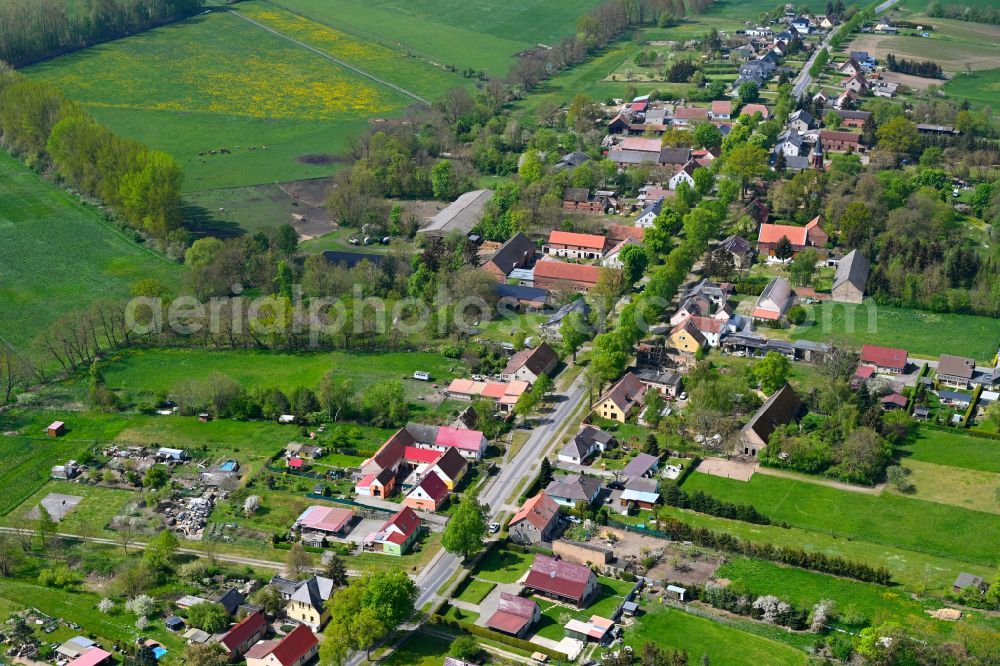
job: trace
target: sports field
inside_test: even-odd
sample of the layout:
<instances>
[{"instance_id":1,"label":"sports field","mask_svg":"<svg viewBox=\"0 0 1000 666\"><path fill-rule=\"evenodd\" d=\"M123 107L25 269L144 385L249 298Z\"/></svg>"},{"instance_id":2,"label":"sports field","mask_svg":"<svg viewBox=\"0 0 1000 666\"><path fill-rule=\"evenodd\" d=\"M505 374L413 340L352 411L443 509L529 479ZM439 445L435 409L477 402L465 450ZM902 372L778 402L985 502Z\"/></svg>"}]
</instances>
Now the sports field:
<instances>
[{"instance_id":1,"label":"sports field","mask_svg":"<svg viewBox=\"0 0 1000 666\"><path fill-rule=\"evenodd\" d=\"M877 496L841 490L808 482L757 474L748 483L703 474L693 474L684 482L685 490L701 490L721 500L751 504L774 521L783 521L795 526L844 538L866 540L992 566L997 565L998 555L995 544L1000 542L1000 522L995 515L886 493Z\"/></svg>"},{"instance_id":2,"label":"sports field","mask_svg":"<svg viewBox=\"0 0 1000 666\"><path fill-rule=\"evenodd\" d=\"M391 116L417 100L333 61L327 55L347 61L376 77L428 99L467 80L458 75L385 47L373 44L275 7L247 1L231 12L213 12L134 36L90 48L27 68L27 74L53 82L70 96L84 103L97 118L116 131L172 153L186 171L185 190L199 190L327 175L337 167L335 156L375 117Z\"/></svg>"},{"instance_id":3,"label":"sports field","mask_svg":"<svg viewBox=\"0 0 1000 666\"><path fill-rule=\"evenodd\" d=\"M155 252L136 244L103 220L96 211L78 203L65 192L54 187L0 150L0 338L17 347L28 345L54 321L97 300L127 296L131 285L144 278L157 278L169 284L176 283L184 269Z\"/></svg>"}]
</instances>

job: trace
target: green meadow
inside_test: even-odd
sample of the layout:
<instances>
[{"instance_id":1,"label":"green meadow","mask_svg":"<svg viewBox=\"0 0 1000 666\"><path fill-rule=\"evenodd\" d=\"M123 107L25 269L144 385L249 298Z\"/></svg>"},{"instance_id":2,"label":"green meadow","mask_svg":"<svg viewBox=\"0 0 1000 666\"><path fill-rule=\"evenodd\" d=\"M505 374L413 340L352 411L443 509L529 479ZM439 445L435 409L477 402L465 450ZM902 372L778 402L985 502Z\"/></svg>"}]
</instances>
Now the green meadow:
<instances>
[{"instance_id":1,"label":"green meadow","mask_svg":"<svg viewBox=\"0 0 1000 666\"><path fill-rule=\"evenodd\" d=\"M841 490L804 481L757 474L747 483L696 472L684 484L687 490L701 490L721 500L750 504L775 521L786 522L793 526L850 539L869 541L995 567L999 556L994 545L1000 541L1000 521L992 514L886 493L873 495Z\"/></svg>"},{"instance_id":2,"label":"green meadow","mask_svg":"<svg viewBox=\"0 0 1000 666\"><path fill-rule=\"evenodd\" d=\"M145 278L155 278L174 284L181 276L183 268L151 250L138 245L102 219L101 215L43 179L0 150L0 314L0 339L16 347L27 346L58 319L99 300L128 296L131 285Z\"/></svg>"}]
</instances>

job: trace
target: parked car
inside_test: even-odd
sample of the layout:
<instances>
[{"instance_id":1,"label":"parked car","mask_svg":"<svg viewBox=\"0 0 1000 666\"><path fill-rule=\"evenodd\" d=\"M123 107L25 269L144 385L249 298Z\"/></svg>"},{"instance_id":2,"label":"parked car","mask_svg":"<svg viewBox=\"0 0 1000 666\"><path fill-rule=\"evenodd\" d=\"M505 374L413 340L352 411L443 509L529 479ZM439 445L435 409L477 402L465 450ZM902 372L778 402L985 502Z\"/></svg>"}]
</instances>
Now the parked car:
<instances>
[{"instance_id":1,"label":"parked car","mask_svg":"<svg viewBox=\"0 0 1000 666\"><path fill-rule=\"evenodd\" d=\"M421 381L430 381L430 373L423 371L415 371L413 374L413 379Z\"/></svg>"},{"instance_id":2,"label":"parked car","mask_svg":"<svg viewBox=\"0 0 1000 666\"><path fill-rule=\"evenodd\" d=\"M492 522L489 526L489 531L492 533L497 533L500 531L500 527L501 527L499 522Z\"/></svg>"}]
</instances>

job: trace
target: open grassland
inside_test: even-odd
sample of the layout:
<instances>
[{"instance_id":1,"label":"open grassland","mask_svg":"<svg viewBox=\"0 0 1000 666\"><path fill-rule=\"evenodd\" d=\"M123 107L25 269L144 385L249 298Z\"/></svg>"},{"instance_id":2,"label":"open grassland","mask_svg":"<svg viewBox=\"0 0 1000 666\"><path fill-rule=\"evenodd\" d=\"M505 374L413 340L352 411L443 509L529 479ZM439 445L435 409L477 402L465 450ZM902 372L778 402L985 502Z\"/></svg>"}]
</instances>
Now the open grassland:
<instances>
[{"instance_id":1,"label":"open grassland","mask_svg":"<svg viewBox=\"0 0 1000 666\"><path fill-rule=\"evenodd\" d=\"M29 344L52 323L63 316L98 300L127 296L131 285L144 278L157 278L171 284L181 276L182 268L152 251L137 245L101 219L97 212L79 203L16 161L6 152L0 151L0 339L18 347Z\"/></svg>"},{"instance_id":2,"label":"open grassland","mask_svg":"<svg viewBox=\"0 0 1000 666\"><path fill-rule=\"evenodd\" d=\"M908 459L902 463L910 472L908 478L915 489L904 496L990 513L1000 513L1000 501L996 495L1000 486L1000 474ZM900 494L890 483L886 491Z\"/></svg>"},{"instance_id":3,"label":"open grassland","mask_svg":"<svg viewBox=\"0 0 1000 666\"><path fill-rule=\"evenodd\" d=\"M344 67L300 45L269 32L229 12L214 12L137 35L90 48L28 68L27 74L50 81L81 102L113 130L174 154L185 170L187 191L322 176L336 168L335 156L365 127L369 118L397 113L415 100ZM374 75L431 96L461 82L460 77L381 46L371 44L276 8L265 8L255 3L242 3L238 10L263 24L328 54L378 71ZM327 156L308 164L302 162L306 155Z\"/></svg>"},{"instance_id":4,"label":"open grassland","mask_svg":"<svg viewBox=\"0 0 1000 666\"><path fill-rule=\"evenodd\" d=\"M851 540L807 529L755 525L739 521L718 518L686 510L666 507L661 512L693 526L727 532L744 539L756 542L803 549L809 552L818 552L876 566L884 566L891 572L893 580L911 590L929 589L940 595L951 589L951 585L957 575L963 571L973 572L988 579L995 573L995 568L963 562L948 558L866 541Z\"/></svg>"},{"instance_id":5,"label":"open grassland","mask_svg":"<svg viewBox=\"0 0 1000 666\"><path fill-rule=\"evenodd\" d=\"M331 371L340 378L351 378L358 390L384 379L400 379L412 397L432 392L431 383L412 380L413 372L419 370L430 372L433 382L446 384L460 372L461 364L435 353L425 352L357 353L333 352L318 352L290 354L247 350L154 349L129 351L105 367L105 377L110 388L131 393L154 394L168 391L184 380L204 378L213 373L222 373L246 387L258 386L289 391L297 387L317 388L323 375Z\"/></svg>"},{"instance_id":6,"label":"open grassland","mask_svg":"<svg viewBox=\"0 0 1000 666\"><path fill-rule=\"evenodd\" d=\"M42 486L50 476L51 466L78 456L88 445L61 439L33 439L26 437L0 436L0 515L6 515ZM3 426L4 431L9 429Z\"/></svg>"},{"instance_id":7,"label":"open grassland","mask_svg":"<svg viewBox=\"0 0 1000 666\"><path fill-rule=\"evenodd\" d=\"M942 604L931 602L921 603L904 591L779 565L771 562L744 558L733 558L716 570L716 578L729 580L734 589L750 592L756 596L772 594L799 608L811 608L820 601L826 599L834 601L834 625L856 632L865 626L887 621L896 622L924 635L942 638L949 636L956 624L935 619L924 611L939 608ZM963 622L979 622L982 614L973 613L964 617Z\"/></svg>"},{"instance_id":8,"label":"open grassland","mask_svg":"<svg viewBox=\"0 0 1000 666\"><path fill-rule=\"evenodd\" d=\"M864 343L906 348L913 357L936 358L943 352L974 358L982 362L992 358L1000 341L1000 319L957 314L940 313L874 304L869 300L865 304L855 305L827 302L820 305L805 306L811 317L812 325L793 328L791 338L832 342L858 348Z\"/></svg>"},{"instance_id":9,"label":"open grassland","mask_svg":"<svg viewBox=\"0 0 1000 666\"><path fill-rule=\"evenodd\" d=\"M808 660L805 654L793 648L769 639L753 635L733 627L667 607L647 609L634 627L625 630L624 642L639 653L645 643L652 642L663 647L686 650L693 663L697 663L703 654L708 654L712 666L743 666L747 664L767 664L771 666L788 666L805 664Z\"/></svg>"},{"instance_id":10,"label":"open grassland","mask_svg":"<svg viewBox=\"0 0 1000 666\"><path fill-rule=\"evenodd\" d=\"M850 492L803 481L757 474L748 483L702 474L693 474L684 483L686 490L701 490L717 498L731 502L751 504L773 520L786 522L797 527L847 538L865 540L996 567L998 555L995 544L1000 542L1000 522L994 515L890 494L873 495Z\"/></svg>"},{"instance_id":11,"label":"open grassland","mask_svg":"<svg viewBox=\"0 0 1000 666\"><path fill-rule=\"evenodd\" d=\"M899 448L903 457L903 464L907 464L911 461L920 461L942 465L946 465L987 472L1000 473L1000 440L966 434L959 431L946 431L928 428L920 428Z\"/></svg>"},{"instance_id":12,"label":"open grassland","mask_svg":"<svg viewBox=\"0 0 1000 666\"><path fill-rule=\"evenodd\" d=\"M963 72L958 74L944 85L944 91L948 97L957 100L968 100L972 107L977 108L988 106L995 108L1000 105L1000 69L985 69L967 73Z\"/></svg>"}]
</instances>

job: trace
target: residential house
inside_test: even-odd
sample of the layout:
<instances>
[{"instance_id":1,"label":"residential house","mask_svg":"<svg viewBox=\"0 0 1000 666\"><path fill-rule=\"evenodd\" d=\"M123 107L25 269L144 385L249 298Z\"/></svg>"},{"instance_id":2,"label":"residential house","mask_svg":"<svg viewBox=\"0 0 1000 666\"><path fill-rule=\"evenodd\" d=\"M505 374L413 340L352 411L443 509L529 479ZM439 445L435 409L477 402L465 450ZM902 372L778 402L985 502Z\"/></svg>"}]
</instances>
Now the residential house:
<instances>
[{"instance_id":1,"label":"residential house","mask_svg":"<svg viewBox=\"0 0 1000 666\"><path fill-rule=\"evenodd\" d=\"M646 453L639 453L626 464L622 470L622 474L625 478L632 479L636 479L644 477L651 477L655 474L659 467L659 458L653 455Z\"/></svg>"},{"instance_id":2,"label":"residential house","mask_svg":"<svg viewBox=\"0 0 1000 666\"><path fill-rule=\"evenodd\" d=\"M807 149L803 149L803 139L796 129L794 129L784 132L778 137L778 141L775 147L775 153L782 153L787 157L797 157Z\"/></svg>"},{"instance_id":3,"label":"residential house","mask_svg":"<svg viewBox=\"0 0 1000 666\"><path fill-rule=\"evenodd\" d=\"M864 152L864 147L860 142L860 134L851 132L836 131L828 130L821 130L819 138L827 152Z\"/></svg>"},{"instance_id":4,"label":"residential house","mask_svg":"<svg viewBox=\"0 0 1000 666\"><path fill-rule=\"evenodd\" d=\"M864 293L870 270L870 264L867 258L855 249L842 258L838 263L831 291L831 297L833 301L851 303L859 303L863 301Z\"/></svg>"},{"instance_id":5,"label":"residential house","mask_svg":"<svg viewBox=\"0 0 1000 666\"><path fill-rule=\"evenodd\" d=\"M558 462L581 465L592 456L598 453L603 453L614 440L613 436L591 425L584 425L574 438L568 442L557 455Z\"/></svg>"},{"instance_id":6,"label":"residential house","mask_svg":"<svg viewBox=\"0 0 1000 666\"><path fill-rule=\"evenodd\" d=\"M513 355L500 375L504 381L522 381L533 385L541 375L551 373L558 365L559 357L553 348L546 341L534 348L527 348Z\"/></svg>"},{"instance_id":7,"label":"residential house","mask_svg":"<svg viewBox=\"0 0 1000 666\"><path fill-rule=\"evenodd\" d=\"M544 491L547 496L560 505L572 508L579 502L583 502L588 505L592 504L599 495L601 487L600 481L594 477L579 475L568 475L558 477L552 481Z\"/></svg>"},{"instance_id":8,"label":"residential house","mask_svg":"<svg viewBox=\"0 0 1000 666\"><path fill-rule=\"evenodd\" d=\"M637 226L613 223L608 225L606 235L610 242L615 243L620 243L626 240L634 240L641 243L645 234L645 229ZM664 192L669 190L660 190Z\"/></svg>"},{"instance_id":9,"label":"residential house","mask_svg":"<svg viewBox=\"0 0 1000 666\"><path fill-rule=\"evenodd\" d=\"M526 501L508 523L508 531L509 537L512 542L524 545L533 545L538 543L551 541L555 536L560 524L559 513L559 504L543 491Z\"/></svg>"},{"instance_id":10,"label":"residential house","mask_svg":"<svg viewBox=\"0 0 1000 666\"><path fill-rule=\"evenodd\" d=\"M790 27L800 35L808 35L812 28L809 19L804 17L796 17L789 23Z\"/></svg>"},{"instance_id":11,"label":"residential house","mask_svg":"<svg viewBox=\"0 0 1000 666\"><path fill-rule=\"evenodd\" d=\"M558 311L554 314L540 326L540 331L547 337L556 340L561 340L561 334L560 329L566 317L573 313L580 315L586 321L591 309L584 299L580 297L560 307Z\"/></svg>"},{"instance_id":12,"label":"residential house","mask_svg":"<svg viewBox=\"0 0 1000 666\"><path fill-rule=\"evenodd\" d=\"M889 18L884 18L877 22L874 28L874 32L882 34L895 34L898 32L898 28Z\"/></svg>"},{"instance_id":13,"label":"residential house","mask_svg":"<svg viewBox=\"0 0 1000 666\"><path fill-rule=\"evenodd\" d=\"M287 617L303 624L315 631L319 631L329 618L329 611L326 606L334 590L333 580L315 575L305 580L298 582L285 607L285 613Z\"/></svg>"},{"instance_id":14,"label":"residential house","mask_svg":"<svg viewBox=\"0 0 1000 666\"><path fill-rule=\"evenodd\" d=\"M569 263L553 260L540 261L535 265L534 274L534 286L554 291L568 291L585 292L593 288L599 280L602 270L608 270L597 266Z\"/></svg>"},{"instance_id":15,"label":"residential house","mask_svg":"<svg viewBox=\"0 0 1000 666\"><path fill-rule=\"evenodd\" d=\"M631 370L648 389L652 389L658 391L664 396L671 399L675 398L679 395L682 386L683 378L680 373L670 370L645 367Z\"/></svg>"},{"instance_id":16,"label":"residential house","mask_svg":"<svg viewBox=\"0 0 1000 666\"><path fill-rule=\"evenodd\" d=\"M541 619L541 613L539 605L533 600L502 591L497 609L486 621L485 626L496 631L523 639L527 634L530 627Z\"/></svg>"},{"instance_id":17,"label":"residential house","mask_svg":"<svg viewBox=\"0 0 1000 666\"><path fill-rule=\"evenodd\" d=\"M231 615L236 615L239 607L246 602L246 596L236 588L230 588L216 597L215 602L219 604Z\"/></svg>"},{"instance_id":18,"label":"residential house","mask_svg":"<svg viewBox=\"0 0 1000 666\"><path fill-rule=\"evenodd\" d=\"M390 496L396 487L397 473L396 467L389 467L377 473L364 474L357 482L354 489L356 495L384 499Z\"/></svg>"},{"instance_id":19,"label":"residential house","mask_svg":"<svg viewBox=\"0 0 1000 666\"><path fill-rule=\"evenodd\" d=\"M629 416L642 404L646 387L636 375L627 371L622 378L603 396L599 400L593 411L599 417L625 423Z\"/></svg>"},{"instance_id":20,"label":"residential house","mask_svg":"<svg viewBox=\"0 0 1000 666\"><path fill-rule=\"evenodd\" d=\"M840 117L840 126L856 129L863 127L864 123L872 113L865 111L839 110L834 111Z\"/></svg>"},{"instance_id":21,"label":"residential house","mask_svg":"<svg viewBox=\"0 0 1000 666\"><path fill-rule=\"evenodd\" d=\"M898 393L894 392L880 398L880 403L883 410L887 411L906 408L908 403L907 399Z\"/></svg>"},{"instance_id":22,"label":"residential house","mask_svg":"<svg viewBox=\"0 0 1000 666\"><path fill-rule=\"evenodd\" d=\"M635 510L653 510L659 501L660 496L657 479L641 477L630 478L625 487L617 499L621 513L627 514Z\"/></svg>"},{"instance_id":23,"label":"residential house","mask_svg":"<svg viewBox=\"0 0 1000 666\"><path fill-rule=\"evenodd\" d=\"M419 535L421 527L420 520L412 508L404 506L400 511L395 514L376 531L366 537L362 543L364 550L400 556L409 552Z\"/></svg>"},{"instance_id":24,"label":"residential house","mask_svg":"<svg viewBox=\"0 0 1000 666\"><path fill-rule=\"evenodd\" d=\"M825 248L829 237L821 227L822 217L818 215L803 227L781 224L764 224L760 225L758 240L758 250L764 252L769 256L774 256L774 251L783 236L791 243L793 255L808 247Z\"/></svg>"},{"instance_id":25,"label":"residential house","mask_svg":"<svg viewBox=\"0 0 1000 666\"><path fill-rule=\"evenodd\" d=\"M732 116L733 104L731 100L716 100L711 103L709 113L712 120L730 120Z\"/></svg>"},{"instance_id":26,"label":"residential house","mask_svg":"<svg viewBox=\"0 0 1000 666\"><path fill-rule=\"evenodd\" d=\"M769 119L770 113L769 109L764 104L754 103L743 106L740 110L740 115L746 114L751 117L757 113L760 113L763 120Z\"/></svg>"},{"instance_id":27,"label":"residential house","mask_svg":"<svg viewBox=\"0 0 1000 666\"><path fill-rule=\"evenodd\" d=\"M741 431L742 447L742 454L756 456L760 450L766 446L771 435L776 429L791 422L798 414L802 406L801 400L789 384L784 386L769 397L744 426Z\"/></svg>"},{"instance_id":28,"label":"residential house","mask_svg":"<svg viewBox=\"0 0 1000 666\"><path fill-rule=\"evenodd\" d=\"M939 358L936 374L937 381L941 384L958 389L965 390L969 388L976 368L976 363L974 359L947 354L942 354Z\"/></svg>"},{"instance_id":29,"label":"residential house","mask_svg":"<svg viewBox=\"0 0 1000 666\"><path fill-rule=\"evenodd\" d=\"M860 95L868 92L870 87L862 74L856 74L841 81L839 85L846 90L852 91L856 94Z\"/></svg>"},{"instance_id":30,"label":"residential house","mask_svg":"<svg viewBox=\"0 0 1000 666\"><path fill-rule=\"evenodd\" d=\"M624 264L622 254L623 249L631 245L640 245L641 241L634 239L636 238L629 237L617 243L605 254L600 263L604 267L619 270L624 269ZM644 230L636 228L640 231Z\"/></svg>"},{"instance_id":31,"label":"residential house","mask_svg":"<svg viewBox=\"0 0 1000 666\"><path fill-rule=\"evenodd\" d=\"M701 336L704 340L701 346L718 347L723 333L727 332L727 324L728 318L723 316L716 317L698 316L693 316L687 320ZM684 348L674 344L674 348L684 351ZM720 311L719 315L726 315L725 311Z\"/></svg>"},{"instance_id":32,"label":"residential house","mask_svg":"<svg viewBox=\"0 0 1000 666\"><path fill-rule=\"evenodd\" d=\"M849 109L854 105L857 95L853 90L847 89L838 95L833 104L834 110L842 110Z\"/></svg>"},{"instance_id":33,"label":"residential house","mask_svg":"<svg viewBox=\"0 0 1000 666\"><path fill-rule=\"evenodd\" d=\"M830 30L835 27L837 23L835 18L831 16L822 16L819 22L819 27L824 30Z\"/></svg>"},{"instance_id":34,"label":"residential house","mask_svg":"<svg viewBox=\"0 0 1000 666\"><path fill-rule=\"evenodd\" d=\"M318 653L318 639L306 625L299 625L279 640L262 641L253 646L245 655L247 666L302 666L313 659Z\"/></svg>"},{"instance_id":35,"label":"residential house","mask_svg":"<svg viewBox=\"0 0 1000 666\"><path fill-rule=\"evenodd\" d=\"M778 321L782 318L792 302L792 292L790 283L786 278L779 276L772 279L761 293L756 302L751 315L754 320Z\"/></svg>"},{"instance_id":36,"label":"residential house","mask_svg":"<svg viewBox=\"0 0 1000 666\"><path fill-rule=\"evenodd\" d=\"M525 586L534 592L560 601L572 603L578 607L585 607L598 589L596 576L587 566L537 554L525 580Z\"/></svg>"},{"instance_id":37,"label":"residential house","mask_svg":"<svg viewBox=\"0 0 1000 666\"><path fill-rule=\"evenodd\" d=\"M729 253L733 258L735 268L739 270L749 268L753 262L754 252L751 243L747 240L737 235L732 235L721 241L718 247Z\"/></svg>"},{"instance_id":38,"label":"residential house","mask_svg":"<svg viewBox=\"0 0 1000 666\"><path fill-rule=\"evenodd\" d=\"M686 354L695 354L708 345L708 342L689 317L677 325L670 331L667 337L667 341L670 347Z\"/></svg>"},{"instance_id":39,"label":"residential house","mask_svg":"<svg viewBox=\"0 0 1000 666\"><path fill-rule=\"evenodd\" d=\"M750 28L745 31L744 34L751 37L756 37L769 38L773 37L774 33L770 28L758 26L756 27Z\"/></svg>"},{"instance_id":40,"label":"residential house","mask_svg":"<svg viewBox=\"0 0 1000 666\"><path fill-rule=\"evenodd\" d=\"M699 296L693 296L685 299L676 312L671 316L670 323L672 327L677 326L693 316L711 316L711 305L709 301Z\"/></svg>"},{"instance_id":41,"label":"residential house","mask_svg":"<svg viewBox=\"0 0 1000 666\"><path fill-rule=\"evenodd\" d=\"M702 279L683 294L684 299L695 297L699 297L712 303L715 307L720 308L724 306L733 292L734 286L728 283L718 283L712 282L707 279Z\"/></svg>"},{"instance_id":42,"label":"residential house","mask_svg":"<svg viewBox=\"0 0 1000 666\"><path fill-rule=\"evenodd\" d=\"M659 197L646 205L641 211L639 216L635 221L634 226L640 228L650 228L654 226L655 218L660 215L665 200L663 197Z\"/></svg>"},{"instance_id":43,"label":"residential house","mask_svg":"<svg viewBox=\"0 0 1000 666\"><path fill-rule=\"evenodd\" d=\"M533 261L536 249L535 243L528 238L524 233L518 232L500 247L497 251L481 268L489 272L500 282L503 282L514 269L526 267Z\"/></svg>"},{"instance_id":44,"label":"residential house","mask_svg":"<svg viewBox=\"0 0 1000 666\"><path fill-rule=\"evenodd\" d=\"M351 524L354 514L351 509L323 506L311 506L306 508L294 523L294 527L304 531L307 530L325 535L338 536L343 536L345 531Z\"/></svg>"},{"instance_id":45,"label":"residential house","mask_svg":"<svg viewBox=\"0 0 1000 666\"><path fill-rule=\"evenodd\" d=\"M403 501L404 505L413 508L432 512L437 511L448 497L449 489L442 479L433 471L425 475L407 495Z\"/></svg>"},{"instance_id":46,"label":"residential house","mask_svg":"<svg viewBox=\"0 0 1000 666\"><path fill-rule=\"evenodd\" d=\"M468 469L468 461L455 449L451 448L440 454L440 455L428 470L428 473L432 473L439 477L450 491L454 490L464 477Z\"/></svg>"},{"instance_id":47,"label":"residential house","mask_svg":"<svg viewBox=\"0 0 1000 666\"><path fill-rule=\"evenodd\" d=\"M836 69L838 72L846 77L852 77L856 75L863 74L864 70L858 61L854 57L850 57Z\"/></svg>"},{"instance_id":48,"label":"residential house","mask_svg":"<svg viewBox=\"0 0 1000 666\"><path fill-rule=\"evenodd\" d=\"M709 110L704 108L690 107L680 107L675 109L672 121L673 125L682 127L686 126L693 125L699 122L707 122L709 119Z\"/></svg>"},{"instance_id":49,"label":"residential house","mask_svg":"<svg viewBox=\"0 0 1000 666\"><path fill-rule=\"evenodd\" d=\"M906 369L908 362L908 353L906 349L892 348L866 344L860 350L860 364L872 367L877 374L902 374Z\"/></svg>"},{"instance_id":50,"label":"residential house","mask_svg":"<svg viewBox=\"0 0 1000 666\"><path fill-rule=\"evenodd\" d=\"M234 626L219 639L219 643L228 653L230 660L239 660L250 648L265 636L268 626L267 621L261 612L255 611Z\"/></svg>"},{"instance_id":51,"label":"residential house","mask_svg":"<svg viewBox=\"0 0 1000 666\"><path fill-rule=\"evenodd\" d=\"M418 234L442 238L455 231L460 231L463 235L470 233L472 229L481 219L486 205L493 195L493 190L483 189L464 193L451 204L436 214L430 221L428 225L418 230Z\"/></svg>"},{"instance_id":52,"label":"residential house","mask_svg":"<svg viewBox=\"0 0 1000 666\"><path fill-rule=\"evenodd\" d=\"M434 426L412 423L408 423L405 429L412 435L418 448L422 448L440 451L445 451L450 448L454 448L464 457L470 460L480 460L489 444L482 432L473 430L461 430L445 426Z\"/></svg>"},{"instance_id":53,"label":"residential house","mask_svg":"<svg viewBox=\"0 0 1000 666\"><path fill-rule=\"evenodd\" d=\"M699 166L694 160L690 160L682 166L678 168L676 172L671 176L668 182L668 186L670 190L677 190L681 182L687 183L689 187L694 187L695 182L693 176L694 171Z\"/></svg>"},{"instance_id":54,"label":"residential house","mask_svg":"<svg viewBox=\"0 0 1000 666\"><path fill-rule=\"evenodd\" d=\"M811 129L814 123L814 120L811 114L805 110L797 110L788 116L787 126L799 133L804 133Z\"/></svg>"},{"instance_id":55,"label":"residential house","mask_svg":"<svg viewBox=\"0 0 1000 666\"><path fill-rule=\"evenodd\" d=\"M323 454L323 449L317 446L292 442L286 445L284 453L286 458L297 458L311 460L321 457Z\"/></svg>"}]
</instances>

